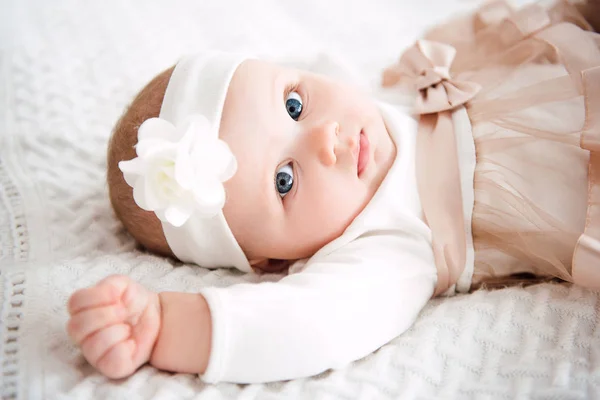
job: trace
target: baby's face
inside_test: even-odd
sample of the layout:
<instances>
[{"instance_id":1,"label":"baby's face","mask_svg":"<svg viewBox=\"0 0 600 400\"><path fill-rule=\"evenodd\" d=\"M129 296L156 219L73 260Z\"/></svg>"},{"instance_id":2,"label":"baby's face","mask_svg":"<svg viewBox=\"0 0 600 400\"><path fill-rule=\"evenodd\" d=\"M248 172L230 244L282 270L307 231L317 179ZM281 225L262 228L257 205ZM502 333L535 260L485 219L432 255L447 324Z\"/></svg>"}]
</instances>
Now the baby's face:
<instances>
[{"instance_id":1,"label":"baby's face","mask_svg":"<svg viewBox=\"0 0 600 400\"><path fill-rule=\"evenodd\" d=\"M225 183L227 195L224 214L232 231L250 261L258 261L268 258L292 260L308 257L341 234L371 199L393 162L396 151L379 111L374 102L365 94L345 84L320 75L249 59L239 66L230 84L221 120L220 137L227 142L237 159L239 166L234 177Z\"/></svg>"}]
</instances>

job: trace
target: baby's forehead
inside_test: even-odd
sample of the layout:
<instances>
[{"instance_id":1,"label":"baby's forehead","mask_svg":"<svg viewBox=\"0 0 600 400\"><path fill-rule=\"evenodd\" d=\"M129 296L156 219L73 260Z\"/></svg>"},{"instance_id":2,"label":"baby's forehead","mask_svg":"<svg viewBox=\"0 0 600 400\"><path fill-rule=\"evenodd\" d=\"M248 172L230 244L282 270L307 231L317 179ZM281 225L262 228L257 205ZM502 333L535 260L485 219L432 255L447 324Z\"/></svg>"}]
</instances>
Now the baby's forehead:
<instances>
[{"instance_id":1,"label":"baby's forehead","mask_svg":"<svg viewBox=\"0 0 600 400\"><path fill-rule=\"evenodd\" d=\"M248 59L241 63L235 71L228 88L223 107L219 136L227 142L233 136L247 135L251 131L255 136L257 131L264 130L268 127L272 126L283 106L283 91L286 86L297 79L297 72L292 69L270 61L254 59Z\"/></svg>"},{"instance_id":2,"label":"baby's forehead","mask_svg":"<svg viewBox=\"0 0 600 400\"><path fill-rule=\"evenodd\" d=\"M240 64L234 73L229 87L228 96L233 92L249 86L265 85L270 82L274 83L278 80L287 79L291 79L302 74L308 73L308 71L273 61L256 59L247 59Z\"/></svg>"}]
</instances>

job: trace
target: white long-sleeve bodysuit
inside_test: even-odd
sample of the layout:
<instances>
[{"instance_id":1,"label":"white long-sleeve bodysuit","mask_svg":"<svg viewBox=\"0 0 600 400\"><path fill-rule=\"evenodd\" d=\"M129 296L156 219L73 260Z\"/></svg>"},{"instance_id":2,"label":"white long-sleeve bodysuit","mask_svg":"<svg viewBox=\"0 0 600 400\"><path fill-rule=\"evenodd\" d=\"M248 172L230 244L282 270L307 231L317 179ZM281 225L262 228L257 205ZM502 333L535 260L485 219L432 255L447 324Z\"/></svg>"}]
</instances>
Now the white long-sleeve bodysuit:
<instances>
[{"instance_id":1,"label":"white long-sleeve bodysuit","mask_svg":"<svg viewBox=\"0 0 600 400\"><path fill-rule=\"evenodd\" d=\"M458 167L462 198L466 253L464 269L449 292L470 290L471 284L522 272L555 277L596 289L600 286L599 262L600 224L600 156L597 144L600 140L599 107L600 58L599 35L581 29L588 23L562 1L555 8L528 7L520 13L507 9L501 21L474 15L476 29L464 31L470 22L461 18L428 35L430 40L458 42L457 63L451 70L459 80L474 79L485 86L469 103L468 110L456 106L452 112ZM395 161L374 197L343 234L305 262L294 265L290 275L278 282L203 290L212 312L213 344L205 381L261 382L309 376L365 356L408 329L433 293L438 280L429 227L424 222L415 177L417 123L404 108L381 104L381 112L398 152ZM437 74L448 66L435 65L423 74ZM420 168L425 161L436 158L419 158ZM420 151L419 157L436 156ZM440 160L438 168L449 167ZM423 198L427 200L427 190L422 190ZM478 247L476 263L474 246Z\"/></svg>"},{"instance_id":2,"label":"white long-sleeve bodysuit","mask_svg":"<svg viewBox=\"0 0 600 400\"><path fill-rule=\"evenodd\" d=\"M289 275L275 283L241 284L225 288L207 288L202 291L208 302L212 316L212 343L209 365L202 379L207 382L223 381L245 383L285 380L313 375L330 368L340 367L369 354L408 329L433 293L437 277L431 245L431 231L423 221L415 177L415 146L417 123L413 117L390 105L381 104L380 108L389 132L397 148L397 157L373 198L342 235L324 247L308 260L293 266Z\"/></svg>"}]
</instances>

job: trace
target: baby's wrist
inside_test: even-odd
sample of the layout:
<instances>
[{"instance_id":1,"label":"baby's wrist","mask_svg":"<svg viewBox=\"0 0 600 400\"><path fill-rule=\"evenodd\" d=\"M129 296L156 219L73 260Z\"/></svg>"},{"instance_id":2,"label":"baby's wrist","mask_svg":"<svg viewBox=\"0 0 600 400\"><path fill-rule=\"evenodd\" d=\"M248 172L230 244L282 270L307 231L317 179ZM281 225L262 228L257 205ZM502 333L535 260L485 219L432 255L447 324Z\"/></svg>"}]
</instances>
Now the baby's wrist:
<instances>
[{"instance_id":1,"label":"baby's wrist","mask_svg":"<svg viewBox=\"0 0 600 400\"><path fill-rule=\"evenodd\" d=\"M158 294L160 315L160 328L150 358L150 362L154 367L164 370L187 373L204 373L206 369L210 355L211 337L212 331L210 311L207 303L203 296L198 294L171 292L162 292Z\"/></svg>"}]
</instances>

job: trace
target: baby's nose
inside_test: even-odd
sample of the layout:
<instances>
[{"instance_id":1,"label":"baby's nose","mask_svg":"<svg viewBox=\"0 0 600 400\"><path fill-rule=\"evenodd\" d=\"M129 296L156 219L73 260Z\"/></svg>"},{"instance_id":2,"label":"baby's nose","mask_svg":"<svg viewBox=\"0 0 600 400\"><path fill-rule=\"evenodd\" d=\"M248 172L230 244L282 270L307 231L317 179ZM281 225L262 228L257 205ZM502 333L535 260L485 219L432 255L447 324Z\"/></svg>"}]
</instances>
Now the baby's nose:
<instances>
[{"instance_id":1,"label":"baby's nose","mask_svg":"<svg viewBox=\"0 0 600 400\"><path fill-rule=\"evenodd\" d=\"M334 165L337 160L335 152L335 147L338 139L339 125L337 122L329 121L315 126L308 133L308 137L312 148L317 154L319 159L324 165L329 166Z\"/></svg>"}]
</instances>

